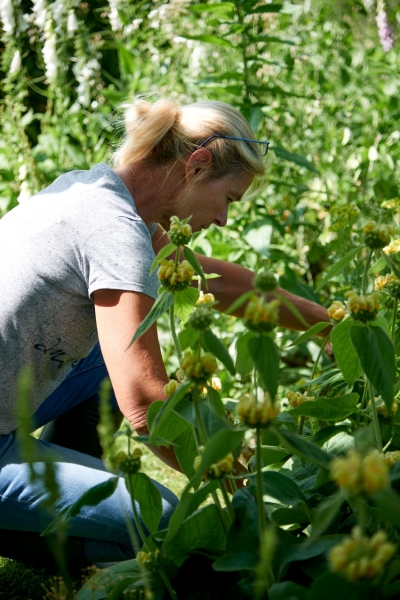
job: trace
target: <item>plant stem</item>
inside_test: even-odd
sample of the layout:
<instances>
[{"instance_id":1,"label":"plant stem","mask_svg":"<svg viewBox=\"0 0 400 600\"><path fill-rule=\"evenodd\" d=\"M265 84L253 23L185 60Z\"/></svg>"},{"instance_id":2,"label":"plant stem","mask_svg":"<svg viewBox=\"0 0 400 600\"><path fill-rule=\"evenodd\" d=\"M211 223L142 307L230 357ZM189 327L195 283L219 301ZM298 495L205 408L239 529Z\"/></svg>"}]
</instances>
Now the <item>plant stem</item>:
<instances>
[{"instance_id":1,"label":"plant stem","mask_svg":"<svg viewBox=\"0 0 400 600\"><path fill-rule=\"evenodd\" d=\"M257 493L257 498L258 518L260 539L263 539L267 527L267 523L263 498L263 475L262 471L261 448L261 427L256 427L256 467L257 471L256 475Z\"/></svg>"},{"instance_id":2,"label":"plant stem","mask_svg":"<svg viewBox=\"0 0 400 600\"><path fill-rule=\"evenodd\" d=\"M392 339L393 345L395 345L395 330L397 318L398 304L398 300L396 297L394 300L394 309L392 323L392 331L391 329Z\"/></svg>"},{"instance_id":3,"label":"plant stem","mask_svg":"<svg viewBox=\"0 0 400 600\"><path fill-rule=\"evenodd\" d=\"M325 348L325 347L329 340L330 336L330 331L329 333L323 341L321 346L317 357L314 363L310 379L308 386L312 386L312 381L313 381L317 366L319 362ZM300 420L298 432L298 435L302 435L304 424L305 418L303 415Z\"/></svg>"},{"instance_id":4,"label":"plant stem","mask_svg":"<svg viewBox=\"0 0 400 600\"><path fill-rule=\"evenodd\" d=\"M132 509L134 517L136 527L143 542L143 545L147 552L153 552L158 549L156 545L151 538L146 537L140 519L136 506L134 498L134 495L131 483L130 476L126 477L127 486L131 499ZM175 592L172 587L168 577L162 567L158 568L158 572L166 587L172 600L179 600Z\"/></svg>"},{"instance_id":5,"label":"plant stem","mask_svg":"<svg viewBox=\"0 0 400 600\"><path fill-rule=\"evenodd\" d=\"M362 282L362 294L364 295L366 294L367 284L367 277L368 271L372 257L373 253L373 249L369 249L369 251L366 262L363 275Z\"/></svg>"},{"instance_id":6,"label":"plant stem","mask_svg":"<svg viewBox=\"0 0 400 600\"><path fill-rule=\"evenodd\" d=\"M177 354L180 361L182 354L178 338L176 332L175 322L174 309L174 304L172 304L169 309L170 323L171 332Z\"/></svg>"},{"instance_id":7,"label":"plant stem","mask_svg":"<svg viewBox=\"0 0 400 600\"><path fill-rule=\"evenodd\" d=\"M193 391L193 400L195 411L196 419L198 427L200 434L200 440L202 444L206 444L208 440L208 434L204 425L201 414L200 405L199 392L198 387L195 383Z\"/></svg>"},{"instance_id":8,"label":"plant stem","mask_svg":"<svg viewBox=\"0 0 400 600\"><path fill-rule=\"evenodd\" d=\"M382 441L381 434L376 406L373 387L370 381L368 380L369 391L371 404L372 413L376 442L378 451L382 453Z\"/></svg>"},{"instance_id":9,"label":"plant stem","mask_svg":"<svg viewBox=\"0 0 400 600\"><path fill-rule=\"evenodd\" d=\"M230 500L225 481L221 480L219 483L219 486L223 495L224 499L231 521L233 521L235 516L232 505Z\"/></svg>"}]
</instances>

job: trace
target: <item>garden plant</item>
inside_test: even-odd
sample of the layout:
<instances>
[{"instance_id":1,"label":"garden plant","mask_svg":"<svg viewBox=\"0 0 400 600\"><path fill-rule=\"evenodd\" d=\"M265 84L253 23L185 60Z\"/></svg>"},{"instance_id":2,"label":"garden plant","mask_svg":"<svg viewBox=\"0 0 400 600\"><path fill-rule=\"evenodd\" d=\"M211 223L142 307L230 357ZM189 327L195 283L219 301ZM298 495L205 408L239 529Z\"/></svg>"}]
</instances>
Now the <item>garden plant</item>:
<instances>
[{"instance_id":1,"label":"garden plant","mask_svg":"<svg viewBox=\"0 0 400 600\"><path fill-rule=\"evenodd\" d=\"M114 492L117 477L124 477L133 502L139 503L145 528L136 520L143 547L129 527L138 557L97 572L76 595L77 600L132 598L208 598L330 600L341 594L351 599L397 598L400 592L400 463L399 358L400 237L398 55L395 24L400 14L395 2L366 1L269 3L237 0L230 2L56 2L45 5L22 1L1 3L3 30L0 171L1 209L4 213L68 169L85 168L106 158L115 119L110 107L132 94L159 91L181 98L212 98L238 105L262 139L269 137L274 160L267 179L249 199L232 207L229 228L191 236L190 221L171 220L170 243L153 262L160 281L160 296L133 338L132 344L157 320L170 379L165 391L169 400L154 403L147 414L149 436L139 437L125 425L115 440L109 433L107 384L103 389L101 435L105 460L114 477L56 518L43 535L66 532L69 520L86 504L96 504ZM158 531L162 501L141 460L142 444L172 445L187 481L167 530ZM255 270L254 291L239 299L224 316L207 290L207 279L215 275L202 272L195 252L231 260ZM303 333L281 331L277 326L280 307L296 310L277 290L277 286L326 305L332 323L303 323ZM47 473L50 506L57 494L56 474L49 463ZM28 438L21 429L21 444L36 476ZM21 417L29 394L29 383L21 389ZM244 306L244 319L230 316Z\"/></svg>"}]
</instances>

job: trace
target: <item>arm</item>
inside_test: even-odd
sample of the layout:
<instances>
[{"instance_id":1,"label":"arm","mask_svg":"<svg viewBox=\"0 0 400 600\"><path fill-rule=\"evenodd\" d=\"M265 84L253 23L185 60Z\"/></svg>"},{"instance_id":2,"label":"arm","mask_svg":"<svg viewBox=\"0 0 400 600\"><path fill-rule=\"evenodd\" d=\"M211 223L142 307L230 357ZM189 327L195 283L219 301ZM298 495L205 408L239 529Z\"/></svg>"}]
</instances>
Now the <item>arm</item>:
<instances>
[{"instance_id":1,"label":"arm","mask_svg":"<svg viewBox=\"0 0 400 600\"><path fill-rule=\"evenodd\" d=\"M221 275L221 277L209 280L209 291L214 294L218 304L215 308L224 313L240 295L253 289L252 280L255 274L250 270L242 266L217 259L209 258L196 253L205 273L215 273ZM325 308L320 305L281 289L277 288L278 292L290 300L299 311L310 326L322 321L330 322ZM304 326L285 306L281 304L279 323L280 327L296 330L304 330ZM156 253L169 242L167 234L159 227L159 231L155 235L153 239L153 246ZM238 317L243 317L245 304L232 314ZM325 329L317 335L324 337L328 334L328 330ZM273 293L268 297L273 300Z\"/></svg>"},{"instance_id":2,"label":"arm","mask_svg":"<svg viewBox=\"0 0 400 600\"><path fill-rule=\"evenodd\" d=\"M151 403L160 399L165 400L164 385L169 381L162 358L155 324L132 345L128 347L137 328L152 307L154 300L145 294L127 291L106 289L94 291L93 295L95 306L96 320L100 344L103 355L120 409L139 436L148 434L146 414ZM180 467L172 448L149 446L153 452L167 464L180 471Z\"/></svg>"}]
</instances>

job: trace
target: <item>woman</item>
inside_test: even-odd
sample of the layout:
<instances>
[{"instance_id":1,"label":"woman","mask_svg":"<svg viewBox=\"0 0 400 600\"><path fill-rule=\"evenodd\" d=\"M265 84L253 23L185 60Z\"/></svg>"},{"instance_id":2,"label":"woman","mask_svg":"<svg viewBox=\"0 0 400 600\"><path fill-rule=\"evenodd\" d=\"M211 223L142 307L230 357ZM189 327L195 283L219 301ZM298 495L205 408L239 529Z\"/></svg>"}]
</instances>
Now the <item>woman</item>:
<instances>
[{"instance_id":1,"label":"woman","mask_svg":"<svg viewBox=\"0 0 400 600\"><path fill-rule=\"evenodd\" d=\"M99 458L97 439L85 443L100 381L109 372L118 407L138 434L146 434L146 412L151 402L165 397L163 389L168 379L162 359L155 326L128 348L137 327L150 310L157 295L157 275L148 275L156 252L169 241L163 230L168 230L171 216L190 217L193 231L226 224L230 202L239 200L264 168L260 146L247 122L237 110L221 102L200 102L180 108L169 100L160 100L153 105L141 100L125 107L126 138L115 154L115 170L101 163L88 171L69 172L0 220L0 240L3 299L0 309L0 361L2 377L0 385L0 516L1 538L0 555L21 557L23 547L29 556L30 539L35 540L35 556L39 552L37 533L45 527L49 518L39 508L45 492L38 483L30 483L27 467L20 458L14 434L16 426L15 399L18 373L28 363L33 373L31 403L37 427L57 418L37 445L43 456L56 450L59 458L57 466L62 495L56 510L72 503L87 489L110 477ZM122 481L116 494L96 507L87 508L71 521L69 533L87 562L119 561L134 556L124 522L124 511L131 516L128 496ZM210 291L215 295L219 310L225 310L239 295L251 288L252 273L243 267L199 256L205 271L219 273L222 277L210 281ZM288 294L309 324L328 319L324 308ZM163 499L163 516L160 526L165 526L177 500L166 488L159 486ZM280 316L281 325L297 329L302 325L284 308ZM172 449L153 449L167 463L179 469ZM80 434L65 435L65 431L74 432L73 425L84 428ZM98 339L106 367L96 344Z\"/></svg>"}]
</instances>

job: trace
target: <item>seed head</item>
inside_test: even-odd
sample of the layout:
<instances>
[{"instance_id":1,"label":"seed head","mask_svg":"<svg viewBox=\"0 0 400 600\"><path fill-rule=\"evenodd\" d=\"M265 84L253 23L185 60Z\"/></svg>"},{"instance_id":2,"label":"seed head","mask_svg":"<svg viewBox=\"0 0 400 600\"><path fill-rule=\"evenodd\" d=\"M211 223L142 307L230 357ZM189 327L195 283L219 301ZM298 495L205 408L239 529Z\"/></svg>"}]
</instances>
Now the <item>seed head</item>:
<instances>
[{"instance_id":1,"label":"seed head","mask_svg":"<svg viewBox=\"0 0 400 600\"><path fill-rule=\"evenodd\" d=\"M190 241L192 234L192 230L190 224L183 224L176 216L172 216L170 220L171 222L170 229L168 233L169 238L172 243L177 246L183 245L187 245Z\"/></svg>"},{"instance_id":2,"label":"seed head","mask_svg":"<svg viewBox=\"0 0 400 600\"><path fill-rule=\"evenodd\" d=\"M189 326L196 330L204 330L208 328L212 324L213 318L213 311L206 305L200 305L192 312L189 318L188 322Z\"/></svg>"},{"instance_id":3,"label":"seed head","mask_svg":"<svg viewBox=\"0 0 400 600\"><path fill-rule=\"evenodd\" d=\"M273 273L265 271L262 271L254 277L252 282L254 287L258 290L262 292L269 292L274 290L277 286L277 282L275 277Z\"/></svg>"},{"instance_id":4,"label":"seed head","mask_svg":"<svg viewBox=\"0 0 400 600\"><path fill-rule=\"evenodd\" d=\"M389 244L392 233L392 228L387 225L377 225L375 222L371 221L366 223L363 229L364 233L364 241L367 246L372 249L379 249L384 247Z\"/></svg>"},{"instance_id":5,"label":"seed head","mask_svg":"<svg viewBox=\"0 0 400 600\"><path fill-rule=\"evenodd\" d=\"M142 453L140 449L136 448L133 453L128 455L124 452L119 453L116 458L116 462L117 466L122 473L126 475L131 475L135 474L140 470L141 464L141 459Z\"/></svg>"}]
</instances>

